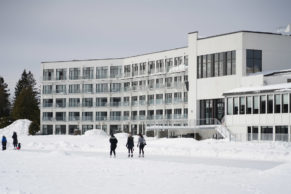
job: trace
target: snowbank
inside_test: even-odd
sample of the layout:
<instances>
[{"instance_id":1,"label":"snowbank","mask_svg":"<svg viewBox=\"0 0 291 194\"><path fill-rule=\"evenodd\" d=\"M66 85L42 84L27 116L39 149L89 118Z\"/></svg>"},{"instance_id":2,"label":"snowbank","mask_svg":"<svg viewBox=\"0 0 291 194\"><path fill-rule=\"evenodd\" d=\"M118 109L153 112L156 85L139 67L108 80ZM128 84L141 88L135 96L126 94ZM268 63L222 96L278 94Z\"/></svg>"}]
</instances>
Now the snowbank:
<instances>
[{"instance_id":1,"label":"snowbank","mask_svg":"<svg viewBox=\"0 0 291 194\"><path fill-rule=\"evenodd\" d=\"M104 137L108 138L108 135L102 130L97 129L94 129L86 131L84 135L87 136L95 136Z\"/></svg>"},{"instance_id":2,"label":"snowbank","mask_svg":"<svg viewBox=\"0 0 291 194\"><path fill-rule=\"evenodd\" d=\"M29 128L31 121L26 119L21 119L14 122L8 126L4 128L0 129L0 135L6 135L4 136L8 137L12 136L14 131L16 132L18 136L27 136L29 133Z\"/></svg>"}]
</instances>

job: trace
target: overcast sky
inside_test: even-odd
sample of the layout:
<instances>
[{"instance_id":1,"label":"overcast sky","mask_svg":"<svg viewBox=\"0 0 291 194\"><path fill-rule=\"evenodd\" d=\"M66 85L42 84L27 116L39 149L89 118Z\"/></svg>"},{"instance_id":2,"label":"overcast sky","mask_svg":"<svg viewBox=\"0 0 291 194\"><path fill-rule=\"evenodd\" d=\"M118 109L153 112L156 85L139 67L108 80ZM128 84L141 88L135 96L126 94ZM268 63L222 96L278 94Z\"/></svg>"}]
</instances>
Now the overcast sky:
<instances>
[{"instance_id":1,"label":"overcast sky","mask_svg":"<svg viewBox=\"0 0 291 194\"><path fill-rule=\"evenodd\" d=\"M38 83L41 75L40 62L46 61L116 57L122 57L173 48L187 46L187 32L199 31L199 36L203 37L240 30L250 30L276 32L277 28L291 23L291 0L194 0L190 1L184 0L134 0L130 1L126 0L115 1L81 0L77 1L69 0L21 0L0 0L0 76L3 76L12 93L16 83L24 69L32 71Z\"/></svg>"}]
</instances>

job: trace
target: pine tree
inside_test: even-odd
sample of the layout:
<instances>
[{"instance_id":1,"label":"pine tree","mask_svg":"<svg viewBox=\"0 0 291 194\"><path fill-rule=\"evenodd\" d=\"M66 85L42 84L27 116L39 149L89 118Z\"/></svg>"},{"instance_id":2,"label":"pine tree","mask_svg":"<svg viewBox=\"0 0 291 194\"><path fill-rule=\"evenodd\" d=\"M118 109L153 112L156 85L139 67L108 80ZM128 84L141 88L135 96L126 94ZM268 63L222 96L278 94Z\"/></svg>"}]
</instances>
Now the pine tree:
<instances>
[{"instance_id":1,"label":"pine tree","mask_svg":"<svg viewBox=\"0 0 291 194\"><path fill-rule=\"evenodd\" d=\"M0 77L0 128L1 128L5 127L11 123L11 119L9 118L10 112L9 91L7 88L8 86L4 81L3 77Z\"/></svg>"},{"instance_id":2,"label":"pine tree","mask_svg":"<svg viewBox=\"0 0 291 194\"><path fill-rule=\"evenodd\" d=\"M15 89L15 94L12 112L12 117L15 119L28 119L38 124L34 126L39 126L40 122L40 115L39 104L38 91L36 87L36 82L34 78L32 73L29 71L28 73L24 70L19 81L18 81L16 86ZM36 129L35 130L34 128L33 133L35 133Z\"/></svg>"},{"instance_id":3,"label":"pine tree","mask_svg":"<svg viewBox=\"0 0 291 194\"><path fill-rule=\"evenodd\" d=\"M11 94L7 93L10 91L7 89L8 86L4 81L3 77L0 77L0 119L1 117L5 117L9 116L10 108L9 95Z\"/></svg>"},{"instance_id":4,"label":"pine tree","mask_svg":"<svg viewBox=\"0 0 291 194\"><path fill-rule=\"evenodd\" d=\"M26 70L24 70L21 76L21 78L17 83L15 89L14 98L14 102L19 95L22 90L23 89L28 87L32 87L33 91L36 92L37 92L36 87L35 89L36 83L36 82L34 78L32 73L29 71L27 74Z\"/></svg>"}]
</instances>

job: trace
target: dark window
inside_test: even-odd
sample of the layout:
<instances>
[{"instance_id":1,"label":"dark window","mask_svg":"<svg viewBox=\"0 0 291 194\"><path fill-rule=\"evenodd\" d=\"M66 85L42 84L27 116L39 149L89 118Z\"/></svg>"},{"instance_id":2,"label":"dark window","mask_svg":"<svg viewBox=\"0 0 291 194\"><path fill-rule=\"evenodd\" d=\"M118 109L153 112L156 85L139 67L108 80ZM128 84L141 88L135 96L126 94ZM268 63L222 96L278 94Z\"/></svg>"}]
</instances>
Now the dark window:
<instances>
[{"instance_id":1,"label":"dark window","mask_svg":"<svg viewBox=\"0 0 291 194\"><path fill-rule=\"evenodd\" d=\"M261 129L261 140L263 140L272 141L273 139L273 127L271 126L262 126Z\"/></svg>"},{"instance_id":2,"label":"dark window","mask_svg":"<svg viewBox=\"0 0 291 194\"><path fill-rule=\"evenodd\" d=\"M220 53L219 56L219 61L220 59L219 65L220 67L219 72L219 76L224 76L225 74L225 53Z\"/></svg>"},{"instance_id":3,"label":"dark window","mask_svg":"<svg viewBox=\"0 0 291 194\"><path fill-rule=\"evenodd\" d=\"M267 98L268 102L267 103L267 113L273 113L273 95L268 95Z\"/></svg>"},{"instance_id":4,"label":"dark window","mask_svg":"<svg viewBox=\"0 0 291 194\"><path fill-rule=\"evenodd\" d=\"M252 140L258 140L258 127L252 127Z\"/></svg>"},{"instance_id":5,"label":"dark window","mask_svg":"<svg viewBox=\"0 0 291 194\"><path fill-rule=\"evenodd\" d=\"M252 97L248 96L247 99L247 108L246 113L248 114L252 114Z\"/></svg>"},{"instance_id":6,"label":"dark window","mask_svg":"<svg viewBox=\"0 0 291 194\"><path fill-rule=\"evenodd\" d=\"M233 108L234 106L233 114L236 115L238 114L239 104L239 98L238 97L234 97L234 101Z\"/></svg>"},{"instance_id":7,"label":"dark window","mask_svg":"<svg viewBox=\"0 0 291 194\"><path fill-rule=\"evenodd\" d=\"M212 61L212 55L207 55L207 77L212 77L212 71L213 73L212 66L213 68L212 63L213 59Z\"/></svg>"},{"instance_id":8,"label":"dark window","mask_svg":"<svg viewBox=\"0 0 291 194\"><path fill-rule=\"evenodd\" d=\"M260 50L255 50L247 49L246 52L246 59L247 65L246 63L247 70L247 74L259 72L263 71L262 70L262 51Z\"/></svg>"},{"instance_id":9,"label":"dark window","mask_svg":"<svg viewBox=\"0 0 291 194\"><path fill-rule=\"evenodd\" d=\"M288 141L288 126L275 126L275 141Z\"/></svg>"},{"instance_id":10,"label":"dark window","mask_svg":"<svg viewBox=\"0 0 291 194\"><path fill-rule=\"evenodd\" d=\"M232 70L231 67L232 69L231 61L232 63L231 56L231 52L226 52L226 60L227 58L226 65L226 75L231 75L232 74Z\"/></svg>"},{"instance_id":11,"label":"dark window","mask_svg":"<svg viewBox=\"0 0 291 194\"><path fill-rule=\"evenodd\" d=\"M260 111L261 115L262 113L266 113L266 96L260 96Z\"/></svg>"},{"instance_id":12,"label":"dark window","mask_svg":"<svg viewBox=\"0 0 291 194\"><path fill-rule=\"evenodd\" d=\"M246 103L245 97L240 97L240 114L245 114L245 110L246 106L245 107Z\"/></svg>"}]
</instances>

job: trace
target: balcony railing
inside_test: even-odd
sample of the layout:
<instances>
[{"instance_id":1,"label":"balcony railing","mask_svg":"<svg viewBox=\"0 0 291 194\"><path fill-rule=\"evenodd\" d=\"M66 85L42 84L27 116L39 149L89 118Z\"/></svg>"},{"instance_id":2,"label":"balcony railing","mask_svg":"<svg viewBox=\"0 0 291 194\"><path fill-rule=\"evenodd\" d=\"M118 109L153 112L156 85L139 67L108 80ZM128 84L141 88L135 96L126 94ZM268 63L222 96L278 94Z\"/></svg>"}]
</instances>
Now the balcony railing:
<instances>
[{"instance_id":1,"label":"balcony railing","mask_svg":"<svg viewBox=\"0 0 291 194\"><path fill-rule=\"evenodd\" d=\"M78 116L72 116L74 117L70 116L69 119L69 121L79 121L80 119L80 117Z\"/></svg>"},{"instance_id":2,"label":"balcony railing","mask_svg":"<svg viewBox=\"0 0 291 194\"><path fill-rule=\"evenodd\" d=\"M120 121L121 120L121 116L110 116L110 120L113 121Z\"/></svg>"},{"instance_id":3,"label":"balcony railing","mask_svg":"<svg viewBox=\"0 0 291 194\"><path fill-rule=\"evenodd\" d=\"M93 117L91 116L82 116L82 121L93 121Z\"/></svg>"},{"instance_id":4,"label":"balcony railing","mask_svg":"<svg viewBox=\"0 0 291 194\"><path fill-rule=\"evenodd\" d=\"M107 116L97 116L96 119L96 121L106 121L107 120Z\"/></svg>"}]
</instances>

